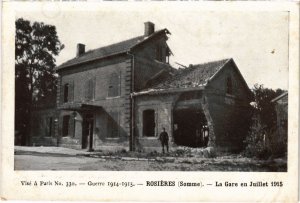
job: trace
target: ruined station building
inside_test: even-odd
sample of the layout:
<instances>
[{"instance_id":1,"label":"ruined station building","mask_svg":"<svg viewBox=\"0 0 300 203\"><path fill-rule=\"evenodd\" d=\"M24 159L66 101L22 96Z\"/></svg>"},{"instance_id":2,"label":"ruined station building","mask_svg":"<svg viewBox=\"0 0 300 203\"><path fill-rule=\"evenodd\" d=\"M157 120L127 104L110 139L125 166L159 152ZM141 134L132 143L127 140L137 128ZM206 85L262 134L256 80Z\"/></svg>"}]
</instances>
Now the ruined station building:
<instances>
[{"instance_id":1,"label":"ruined station building","mask_svg":"<svg viewBox=\"0 0 300 203\"><path fill-rule=\"evenodd\" d=\"M33 123L36 127L31 139L33 145L52 145L84 149L113 150L160 151L161 146L158 137L164 126L169 135L171 149L177 146L202 147L211 146L230 151L242 149L247 130L249 105L251 98L251 93L246 83L233 59L228 59L200 64L178 69L171 67L169 63L169 58L172 53L167 43L169 31L165 29L155 31L154 23L146 22L144 35L86 52L83 44L77 44L77 55L72 59L58 66L56 70L59 75L56 106L52 109L36 109L33 113Z\"/></svg>"}]
</instances>

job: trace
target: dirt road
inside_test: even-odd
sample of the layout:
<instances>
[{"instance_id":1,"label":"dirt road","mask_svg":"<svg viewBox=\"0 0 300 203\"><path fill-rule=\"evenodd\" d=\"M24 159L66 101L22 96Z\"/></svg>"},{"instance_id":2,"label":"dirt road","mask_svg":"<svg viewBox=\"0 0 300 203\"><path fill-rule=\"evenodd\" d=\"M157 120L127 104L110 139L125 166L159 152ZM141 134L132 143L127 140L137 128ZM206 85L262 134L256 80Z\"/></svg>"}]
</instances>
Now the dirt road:
<instances>
[{"instance_id":1,"label":"dirt road","mask_svg":"<svg viewBox=\"0 0 300 203\"><path fill-rule=\"evenodd\" d=\"M109 171L286 171L286 163L281 161L263 161L234 156L228 156L213 158L198 158L192 157L188 158L174 157L160 157L147 159L143 158L138 159L129 157L128 158L124 157L109 157L103 158L95 156L91 157L84 154L82 155L57 154L45 153L36 153L32 151L30 152L19 152L15 154L15 170L86 170Z\"/></svg>"}]
</instances>

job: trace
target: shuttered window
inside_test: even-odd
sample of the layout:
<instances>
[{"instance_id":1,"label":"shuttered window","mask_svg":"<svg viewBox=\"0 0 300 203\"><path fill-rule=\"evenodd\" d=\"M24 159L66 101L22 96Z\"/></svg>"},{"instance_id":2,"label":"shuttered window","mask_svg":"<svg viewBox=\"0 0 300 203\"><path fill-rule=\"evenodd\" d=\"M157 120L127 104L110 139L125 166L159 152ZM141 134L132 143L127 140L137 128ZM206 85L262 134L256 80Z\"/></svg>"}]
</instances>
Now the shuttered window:
<instances>
[{"instance_id":1,"label":"shuttered window","mask_svg":"<svg viewBox=\"0 0 300 203\"><path fill-rule=\"evenodd\" d=\"M62 85L61 92L61 103L65 103L69 102L74 101L74 83L72 80L71 82L65 83Z\"/></svg>"},{"instance_id":2,"label":"shuttered window","mask_svg":"<svg viewBox=\"0 0 300 203\"><path fill-rule=\"evenodd\" d=\"M85 83L85 99L88 100L93 100L95 97L95 78L92 78L88 80Z\"/></svg>"},{"instance_id":3,"label":"shuttered window","mask_svg":"<svg viewBox=\"0 0 300 203\"><path fill-rule=\"evenodd\" d=\"M63 117L63 121L62 125L63 123L62 130L62 136L65 137L69 135L70 125L70 117L71 116L67 115Z\"/></svg>"},{"instance_id":4,"label":"shuttered window","mask_svg":"<svg viewBox=\"0 0 300 203\"><path fill-rule=\"evenodd\" d=\"M47 117L46 120L46 130L45 128L46 132L46 135L45 136L51 137L53 132L53 118L51 117Z\"/></svg>"},{"instance_id":5,"label":"shuttered window","mask_svg":"<svg viewBox=\"0 0 300 203\"><path fill-rule=\"evenodd\" d=\"M120 76L118 74L114 73L110 75L108 83L108 97L115 97L120 95Z\"/></svg>"},{"instance_id":6,"label":"shuttered window","mask_svg":"<svg viewBox=\"0 0 300 203\"><path fill-rule=\"evenodd\" d=\"M74 115L65 115L64 117L63 115L62 124L62 136L65 137L67 136L74 137L75 133L74 130L75 132L75 125L74 121L75 123Z\"/></svg>"}]
</instances>

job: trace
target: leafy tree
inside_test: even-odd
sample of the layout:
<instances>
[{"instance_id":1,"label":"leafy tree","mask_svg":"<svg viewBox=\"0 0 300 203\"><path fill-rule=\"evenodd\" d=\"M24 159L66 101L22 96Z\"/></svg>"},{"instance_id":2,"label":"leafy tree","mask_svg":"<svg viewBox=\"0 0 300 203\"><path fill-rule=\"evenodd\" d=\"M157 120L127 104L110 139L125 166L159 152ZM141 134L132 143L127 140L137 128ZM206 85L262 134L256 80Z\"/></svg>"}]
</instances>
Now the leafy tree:
<instances>
[{"instance_id":1,"label":"leafy tree","mask_svg":"<svg viewBox=\"0 0 300 203\"><path fill-rule=\"evenodd\" d=\"M253 89L252 90L255 99L257 112L261 120L262 125L267 129L265 130L270 130L275 127L276 123L276 117L275 104L270 101L284 92L282 89L276 89L275 91L272 89L266 88L265 89L263 85L255 84Z\"/></svg>"},{"instance_id":2,"label":"leafy tree","mask_svg":"<svg viewBox=\"0 0 300 203\"><path fill-rule=\"evenodd\" d=\"M57 56L64 47L57 36L56 27L52 25L47 25L42 22L37 22L31 23L30 21L20 18L15 21L16 28L15 39L15 115L15 129L25 135L24 138L29 132L30 110L35 103L41 99L55 94L56 90L56 76L54 71L55 63L55 56ZM23 144L27 141L23 139Z\"/></svg>"},{"instance_id":3,"label":"leafy tree","mask_svg":"<svg viewBox=\"0 0 300 203\"><path fill-rule=\"evenodd\" d=\"M244 142L246 145L246 147L243 154L249 157L267 158L272 155L279 153L283 153L281 152L285 150L279 146L283 144L278 145L277 140L274 136L274 133L276 125L277 118L276 117L275 104L270 101L284 92L284 91L280 89L275 90L267 88L265 88L261 85L255 84L252 90L254 96L255 104L252 110L253 116L253 122L251 125L250 131Z\"/></svg>"}]
</instances>

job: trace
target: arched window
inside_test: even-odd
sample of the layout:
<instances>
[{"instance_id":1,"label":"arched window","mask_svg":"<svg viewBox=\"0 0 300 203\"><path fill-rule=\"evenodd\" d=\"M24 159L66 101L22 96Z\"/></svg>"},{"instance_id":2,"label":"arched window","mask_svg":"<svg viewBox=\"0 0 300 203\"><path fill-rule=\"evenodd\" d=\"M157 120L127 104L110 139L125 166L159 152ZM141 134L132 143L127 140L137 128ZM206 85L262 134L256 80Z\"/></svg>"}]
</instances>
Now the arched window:
<instances>
[{"instance_id":1,"label":"arched window","mask_svg":"<svg viewBox=\"0 0 300 203\"><path fill-rule=\"evenodd\" d=\"M108 97L115 97L120 95L120 78L118 74L114 73L110 75L108 85Z\"/></svg>"},{"instance_id":2,"label":"arched window","mask_svg":"<svg viewBox=\"0 0 300 203\"><path fill-rule=\"evenodd\" d=\"M155 111L152 109L147 109L149 110L144 110L143 113L143 136L150 137L154 137L155 135Z\"/></svg>"},{"instance_id":3,"label":"arched window","mask_svg":"<svg viewBox=\"0 0 300 203\"><path fill-rule=\"evenodd\" d=\"M228 94L232 94L232 81L231 77L227 77L226 86L226 93Z\"/></svg>"}]
</instances>

